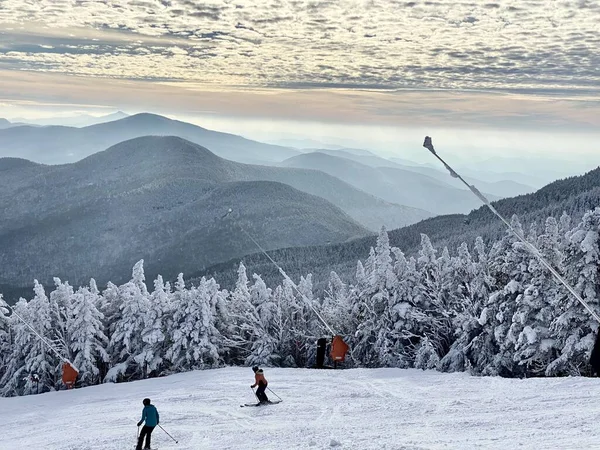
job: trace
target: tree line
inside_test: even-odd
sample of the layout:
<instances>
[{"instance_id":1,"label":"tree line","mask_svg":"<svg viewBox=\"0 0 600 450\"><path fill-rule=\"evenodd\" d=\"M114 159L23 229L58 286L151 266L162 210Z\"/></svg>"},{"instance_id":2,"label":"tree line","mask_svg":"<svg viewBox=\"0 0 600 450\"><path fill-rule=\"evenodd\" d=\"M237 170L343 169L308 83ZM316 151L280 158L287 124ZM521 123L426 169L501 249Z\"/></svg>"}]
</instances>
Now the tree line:
<instances>
[{"instance_id":1,"label":"tree line","mask_svg":"<svg viewBox=\"0 0 600 450\"><path fill-rule=\"evenodd\" d=\"M243 262L239 266L234 289L221 289L215 278L202 278L193 285L187 285L181 273L172 285L158 275L149 291L141 260L133 268L131 281L119 286L111 283L101 292L94 281L77 289L56 277L51 293L35 280L32 300L20 299L13 309L79 370L78 386L148 378L188 370L213 368L225 365L263 365L306 368L314 363L317 339L330 334L311 309L316 308L327 323L351 345L346 367L389 367L435 369L448 372L468 371L474 374L512 377L590 375L589 358L599 326L586 310L566 291L511 232L488 244L478 237L472 247L462 243L453 255L447 248L435 249L427 235L422 234L419 253L410 257L390 244L386 230L382 229L366 260L358 261L353 282L345 284L334 271L322 296L315 297L311 274L299 278L296 291L290 278L270 288L257 273L249 277ZM512 226L526 236L599 314L600 208L594 209L573 226L567 214L530 224L526 233L517 216L512 217ZM2 396L21 395L60 388L61 360L14 315L0 296L0 383Z\"/></svg>"}]
</instances>

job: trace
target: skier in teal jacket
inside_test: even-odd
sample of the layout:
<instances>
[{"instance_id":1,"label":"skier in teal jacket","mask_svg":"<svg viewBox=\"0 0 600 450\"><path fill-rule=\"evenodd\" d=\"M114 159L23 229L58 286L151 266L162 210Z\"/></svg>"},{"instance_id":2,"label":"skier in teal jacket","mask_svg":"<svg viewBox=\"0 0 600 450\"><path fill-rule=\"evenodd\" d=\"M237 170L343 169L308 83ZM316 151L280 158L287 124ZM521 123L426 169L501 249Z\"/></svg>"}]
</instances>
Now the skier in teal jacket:
<instances>
[{"instance_id":1,"label":"skier in teal jacket","mask_svg":"<svg viewBox=\"0 0 600 450\"><path fill-rule=\"evenodd\" d=\"M150 449L151 441L151 435L153 430L159 423L159 414L155 406L151 404L151 400L147 398L143 400L144 406L141 419L137 425L140 426L145 422L145 424L140 433L139 436L136 450L142 450L144 438L146 438L144 449Z\"/></svg>"}]
</instances>

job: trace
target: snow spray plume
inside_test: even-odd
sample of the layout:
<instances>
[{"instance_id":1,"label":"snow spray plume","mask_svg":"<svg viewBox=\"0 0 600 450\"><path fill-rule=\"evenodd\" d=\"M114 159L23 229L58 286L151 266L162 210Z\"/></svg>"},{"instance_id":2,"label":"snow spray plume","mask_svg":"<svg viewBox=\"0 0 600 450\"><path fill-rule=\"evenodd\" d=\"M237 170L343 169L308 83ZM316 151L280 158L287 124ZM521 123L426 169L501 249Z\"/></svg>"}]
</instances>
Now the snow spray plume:
<instances>
[{"instance_id":1,"label":"snow spray plume","mask_svg":"<svg viewBox=\"0 0 600 450\"><path fill-rule=\"evenodd\" d=\"M600 324L600 317L594 311L573 288L546 260L538 249L531 243L508 222L495 208L490 202L474 185L470 185L442 159L436 152L434 148L430 137L426 136L423 145L426 148L443 164L450 173L451 176L458 179L468 187L470 191L480 199L514 234L526 247L552 274L573 296L579 303L583 305L596 321Z\"/></svg>"},{"instance_id":2,"label":"snow spray plume","mask_svg":"<svg viewBox=\"0 0 600 450\"><path fill-rule=\"evenodd\" d=\"M279 266L253 237L243 228L238 221L237 224L241 230L256 246L268 259L278 270L283 277L290 283L293 288L303 299L313 311L319 319L333 336L338 335L319 313L314 307L311 301L300 291L295 283L291 279L283 269ZM230 215L233 211L230 207L227 213L221 218L224 219Z\"/></svg>"}]
</instances>

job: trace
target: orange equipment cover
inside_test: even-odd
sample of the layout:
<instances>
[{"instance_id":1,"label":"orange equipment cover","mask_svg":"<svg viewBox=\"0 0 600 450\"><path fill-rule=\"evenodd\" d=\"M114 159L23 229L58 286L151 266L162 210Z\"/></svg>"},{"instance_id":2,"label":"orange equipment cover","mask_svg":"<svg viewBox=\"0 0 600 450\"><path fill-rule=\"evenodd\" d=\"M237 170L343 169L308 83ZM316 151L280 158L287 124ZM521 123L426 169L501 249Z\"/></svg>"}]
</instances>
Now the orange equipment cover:
<instances>
[{"instance_id":1,"label":"orange equipment cover","mask_svg":"<svg viewBox=\"0 0 600 450\"><path fill-rule=\"evenodd\" d=\"M341 336L337 335L332 340L330 355L333 361L339 362L343 362L345 358L346 354L349 349L349 347L343 340Z\"/></svg>"},{"instance_id":2,"label":"orange equipment cover","mask_svg":"<svg viewBox=\"0 0 600 450\"><path fill-rule=\"evenodd\" d=\"M65 362L63 365L62 382L70 389L74 385L77 378L79 372L69 363Z\"/></svg>"}]
</instances>

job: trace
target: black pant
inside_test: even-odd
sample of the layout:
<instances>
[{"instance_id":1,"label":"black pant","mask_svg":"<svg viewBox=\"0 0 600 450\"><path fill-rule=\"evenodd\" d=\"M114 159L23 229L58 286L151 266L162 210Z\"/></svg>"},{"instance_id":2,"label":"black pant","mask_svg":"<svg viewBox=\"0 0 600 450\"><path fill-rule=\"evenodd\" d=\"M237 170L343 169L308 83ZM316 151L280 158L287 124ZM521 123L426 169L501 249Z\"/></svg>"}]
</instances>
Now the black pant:
<instances>
[{"instance_id":1,"label":"black pant","mask_svg":"<svg viewBox=\"0 0 600 450\"><path fill-rule=\"evenodd\" d=\"M155 427L153 426L144 426L141 431L139 437L137 446L136 450L142 450L142 448L144 437L146 438L146 443L144 448L146 449L150 449L151 441L151 435Z\"/></svg>"},{"instance_id":2,"label":"black pant","mask_svg":"<svg viewBox=\"0 0 600 450\"><path fill-rule=\"evenodd\" d=\"M265 393L266 387L267 389L267 384L262 384L264 383L260 382L256 394L257 397L260 402L267 402L269 401L267 396Z\"/></svg>"}]
</instances>

